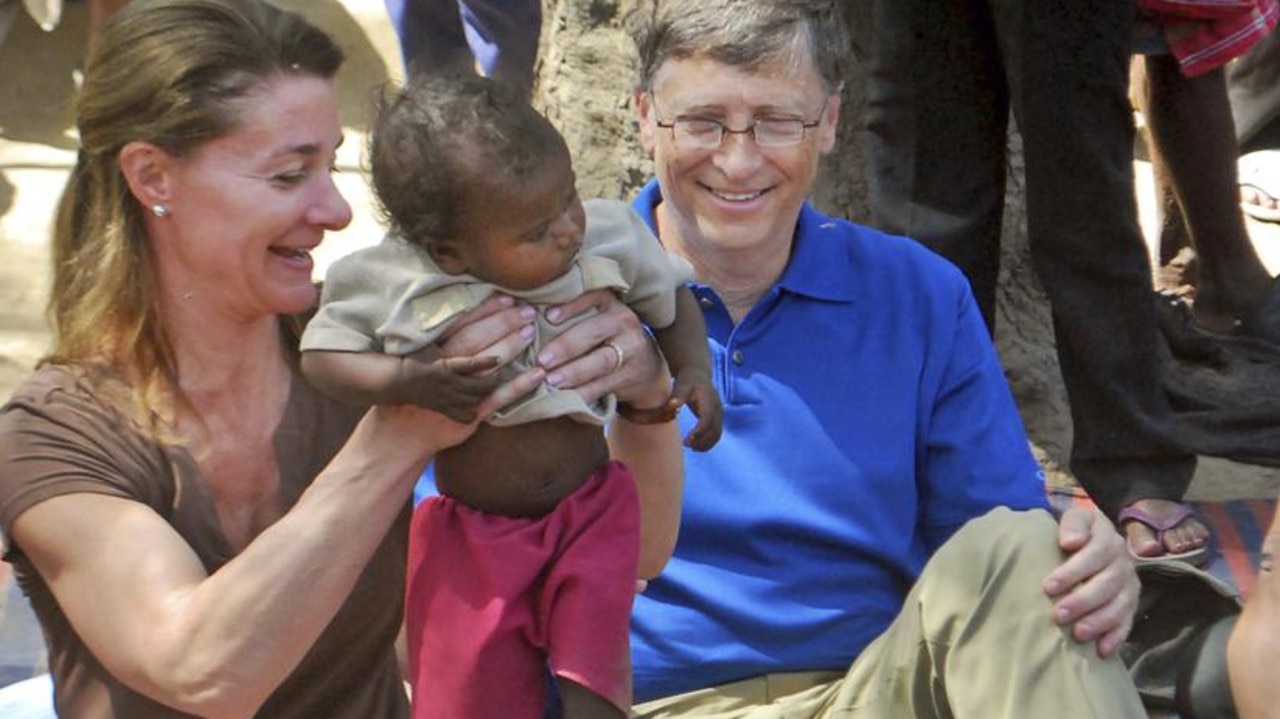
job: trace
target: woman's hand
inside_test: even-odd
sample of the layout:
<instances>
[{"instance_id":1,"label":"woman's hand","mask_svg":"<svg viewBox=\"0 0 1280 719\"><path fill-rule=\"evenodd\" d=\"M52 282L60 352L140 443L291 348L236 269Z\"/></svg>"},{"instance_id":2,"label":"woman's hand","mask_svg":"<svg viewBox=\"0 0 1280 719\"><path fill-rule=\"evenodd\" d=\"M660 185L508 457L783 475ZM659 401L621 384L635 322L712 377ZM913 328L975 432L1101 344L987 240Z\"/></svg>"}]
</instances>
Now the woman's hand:
<instances>
[{"instance_id":1,"label":"woman's hand","mask_svg":"<svg viewBox=\"0 0 1280 719\"><path fill-rule=\"evenodd\" d=\"M494 295L462 316L437 342L445 357L493 358L498 366L506 364L529 346L535 333L536 310L505 295ZM476 409L476 416L481 419L489 417L500 409L532 391L545 379L546 373L542 368L533 368L501 384Z\"/></svg>"},{"instance_id":2,"label":"woman's hand","mask_svg":"<svg viewBox=\"0 0 1280 719\"><path fill-rule=\"evenodd\" d=\"M436 341L446 357L477 357L482 356L498 358L498 365L504 364L514 358L530 344L534 335L535 309L527 305L520 305L510 296L495 294L464 314Z\"/></svg>"},{"instance_id":3,"label":"woman's hand","mask_svg":"<svg viewBox=\"0 0 1280 719\"><path fill-rule=\"evenodd\" d=\"M546 318L557 325L571 318L590 313L545 346L536 360L548 372L547 381L558 388L574 389L589 402L609 393L615 393L620 401L646 408L664 405L670 394L670 379L663 360L637 316L609 290L593 290L571 301L548 309Z\"/></svg>"}]
</instances>

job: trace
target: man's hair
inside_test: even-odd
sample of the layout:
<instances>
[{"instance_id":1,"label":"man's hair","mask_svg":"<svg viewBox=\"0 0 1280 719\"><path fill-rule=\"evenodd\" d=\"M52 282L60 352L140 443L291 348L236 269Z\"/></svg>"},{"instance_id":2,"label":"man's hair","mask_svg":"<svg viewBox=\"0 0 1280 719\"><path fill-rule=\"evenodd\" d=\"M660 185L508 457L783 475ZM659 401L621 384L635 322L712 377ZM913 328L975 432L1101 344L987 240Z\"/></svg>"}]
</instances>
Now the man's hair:
<instances>
[{"instance_id":1,"label":"man's hair","mask_svg":"<svg viewBox=\"0 0 1280 719\"><path fill-rule=\"evenodd\" d=\"M475 191L498 184L514 186L541 171L552 158L569 153L558 131L514 89L498 81L463 72L423 76L382 102L373 127L369 156L373 188L389 227L407 241L422 246L441 240L458 240L460 216Z\"/></svg>"},{"instance_id":2,"label":"man's hair","mask_svg":"<svg viewBox=\"0 0 1280 719\"><path fill-rule=\"evenodd\" d=\"M849 33L842 14L840 0L640 0L627 21L636 49L636 88L642 91L651 91L654 74L669 60L705 56L725 64L750 71L769 63L800 64L810 59L831 94L841 88L844 76L843 60L850 48Z\"/></svg>"},{"instance_id":3,"label":"man's hair","mask_svg":"<svg viewBox=\"0 0 1280 719\"><path fill-rule=\"evenodd\" d=\"M181 402L172 350L159 318L158 293L153 254L143 227L143 209L130 191L117 159L122 148L132 141L149 142L178 157L189 156L206 143L234 131L241 122L244 103L274 78L294 76L333 79L345 56L326 34L297 15L260 0L134 0L105 28L89 58L75 113L81 150L60 201L52 246L53 284L48 314L56 334L53 350L42 362L105 369L133 388L141 417L151 423L157 395L167 393Z\"/></svg>"}]
</instances>

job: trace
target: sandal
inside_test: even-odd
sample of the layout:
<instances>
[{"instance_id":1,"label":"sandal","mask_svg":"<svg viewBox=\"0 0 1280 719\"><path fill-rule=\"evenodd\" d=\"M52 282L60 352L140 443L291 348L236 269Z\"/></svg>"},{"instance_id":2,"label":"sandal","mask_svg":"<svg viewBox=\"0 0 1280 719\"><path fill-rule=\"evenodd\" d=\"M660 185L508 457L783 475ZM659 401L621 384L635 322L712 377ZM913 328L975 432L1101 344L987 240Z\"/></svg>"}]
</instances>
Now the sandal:
<instances>
[{"instance_id":1,"label":"sandal","mask_svg":"<svg viewBox=\"0 0 1280 719\"><path fill-rule=\"evenodd\" d=\"M1163 547L1165 534L1196 514L1187 504L1181 504L1167 516L1159 516L1140 508L1131 506L1124 509L1118 514L1118 523L1122 530L1128 522L1137 522L1149 528L1154 532L1156 541ZM1178 561L1197 566L1203 565L1208 557L1208 539L1204 544L1192 550L1174 553L1167 550L1163 554L1148 556L1137 555L1130 546L1129 551L1135 562L1142 563Z\"/></svg>"}]
</instances>

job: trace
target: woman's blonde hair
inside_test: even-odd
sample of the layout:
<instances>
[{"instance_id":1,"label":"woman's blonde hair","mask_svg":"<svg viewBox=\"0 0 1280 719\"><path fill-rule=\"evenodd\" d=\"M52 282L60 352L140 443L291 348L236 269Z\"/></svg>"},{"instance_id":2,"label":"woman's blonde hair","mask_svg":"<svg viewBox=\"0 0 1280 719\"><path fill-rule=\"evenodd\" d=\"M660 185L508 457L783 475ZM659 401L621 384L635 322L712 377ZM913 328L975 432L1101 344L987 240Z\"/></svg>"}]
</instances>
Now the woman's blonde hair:
<instances>
[{"instance_id":1,"label":"woman's blonde hair","mask_svg":"<svg viewBox=\"0 0 1280 719\"><path fill-rule=\"evenodd\" d=\"M75 112L81 148L59 205L53 236L53 286L47 312L55 333L53 350L41 363L67 365L86 373L108 375L124 383L136 401L139 416L154 430L161 397L182 403L172 348L160 321L155 260L144 231L143 208L130 192L117 158L127 143L144 140L179 158L238 127L238 101L275 76L293 74L332 79L343 61L343 53L326 34L300 17L259 0L133 0L105 30L90 57Z\"/></svg>"}]
</instances>

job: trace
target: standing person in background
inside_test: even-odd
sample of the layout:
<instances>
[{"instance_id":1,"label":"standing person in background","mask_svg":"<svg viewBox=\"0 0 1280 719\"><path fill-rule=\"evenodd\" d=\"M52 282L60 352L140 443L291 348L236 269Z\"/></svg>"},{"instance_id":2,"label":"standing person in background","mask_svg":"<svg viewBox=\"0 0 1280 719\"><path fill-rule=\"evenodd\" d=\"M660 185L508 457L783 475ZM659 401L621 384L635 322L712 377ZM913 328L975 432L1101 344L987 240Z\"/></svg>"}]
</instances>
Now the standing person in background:
<instances>
[{"instance_id":1,"label":"standing person in background","mask_svg":"<svg viewBox=\"0 0 1280 719\"><path fill-rule=\"evenodd\" d=\"M1241 206L1248 215L1261 221L1280 222L1280 33L1273 32L1261 40L1247 53L1229 65L1227 71L1227 84L1241 157L1239 163L1241 186Z\"/></svg>"},{"instance_id":2,"label":"standing person in background","mask_svg":"<svg viewBox=\"0 0 1280 719\"><path fill-rule=\"evenodd\" d=\"M437 73L463 66L510 84L528 98L532 95L541 29L541 4L539 0L385 0L389 15L400 41L405 68L410 78L425 73Z\"/></svg>"},{"instance_id":3,"label":"standing person in background","mask_svg":"<svg viewBox=\"0 0 1280 719\"><path fill-rule=\"evenodd\" d=\"M55 709L60 716L117 719L256 716L274 719L400 719L409 709L394 648L401 624L410 492L424 464L437 452L469 437L476 427L410 406L363 409L331 401L309 386L297 371L297 318L315 304L311 251L352 218L330 175L342 134L333 78L344 57L330 38L298 16L257 0L134 0L105 30L89 62L76 114L80 150L61 204L53 242L54 278L49 314L57 336L53 350L0 411L0 522L7 554L47 636ZM590 397L612 391L625 401L642 392L668 391L659 361L635 316L605 292L578 299L603 310L567 331L550 350L567 362L533 369L500 386L477 410L481 417L532 390L549 370ZM448 356L508 359L527 346L528 309L495 297L442 343ZM636 426L615 432L631 451L618 452L638 477L679 467L678 441L669 426ZM621 368L604 341L618 345L627 357Z\"/></svg>"},{"instance_id":4,"label":"standing person in background","mask_svg":"<svg viewBox=\"0 0 1280 719\"><path fill-rule=\"evenodd\" d=\"M684 510L676 551L664 571L635 602L631 634L639 717L803 718L812 717L1145 717L1136 692L1114 653L1129 629L1138 585L1123 539L1099 512L1074 508L1055 522L1047 512L1043 482L968 283L954 267L917 243L825 216L806 202L820 159L835 143L847 32L837 0L664 0L644 2L634 15L638 73L635 97L641 141L657 171L633 204L669 251L687 258L696 270L692 287L706 316L715 380L724 402L724 434L712 453L687 453Z\"/></svg>"},{"instance_id":5,"label":"standing person in background","mask_svg":"<svg viewBox=\"0 0 1280 719\"><path fill-rule=\"evenodd\" d=\"M1197 559L1205 556L1209 530L1181 501L1194 472L1196 458L1177 443L1173 414L1162 388L1149 260L1137 220L1132 171L1133 121L1127 93L1129 52L1135 10L1132 3L1108 0L996 3L985 0L876 0L874 34L877 39L868 90L869 182L874 219L879 228L918 239L957 264L969 279L989 330L993 328L1006 181L1008 113L1016 117L1025 159L1027 228L1032 260L1051 304L1058 355L1071 410L1073 431L1070 469L1105 513L1122 524L1136 557Z\"/></svg>"},{"instance_id":6,"label":"standing person in background","mask_svg":"<svg viewBox=\"0 0 1280 719\"><path fill-rule=\"evenodd\" d=\"M1191 315L1197 327L1211 333L1258 340L1280 351L1280 326L1270 306L1280 301L1280 293L1253 246L1242 213L1237 161L1239 152L1226 81L1226 63L1269 34L1280 12L1275 0L1260 0L1251 7L1227 7L1215 2L1169 4L1162 0L1139 0L1139 7L1152 6L1140 17L1137 37L1133 95L1144 118L1160 209L1163 213L1159 251L1161 265L1169 264L1186 242L1194 251L1193 270L1176 282L1166 282L1165 291L1191 285ZM1203 17L1205 12L1218 13L1218 17Z\"/></svg>"}]
</instances>

